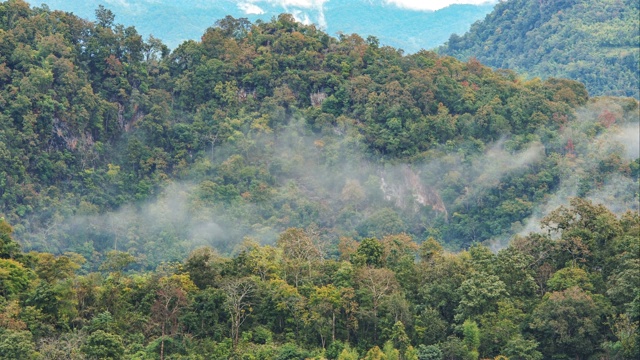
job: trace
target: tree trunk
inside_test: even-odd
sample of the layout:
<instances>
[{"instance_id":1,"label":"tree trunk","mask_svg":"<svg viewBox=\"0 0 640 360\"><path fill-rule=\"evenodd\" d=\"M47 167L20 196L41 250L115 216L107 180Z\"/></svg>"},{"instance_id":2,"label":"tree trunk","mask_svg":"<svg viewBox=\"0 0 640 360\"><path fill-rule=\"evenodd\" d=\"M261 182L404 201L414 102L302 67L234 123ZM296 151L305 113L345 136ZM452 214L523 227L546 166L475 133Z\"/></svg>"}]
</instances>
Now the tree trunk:
<instances>
[{"instance_id":1,"label":"tree trunk","mask_svg":"<svg viewBox=\"0 0 640 360\"><path fill-rule=\"evenodd\" d=\"M332 342L335 342L335 312L332 312Z\"/></svg>"},{"instance_id":2,"label":"tree trunk","mask_svg":"<svg viewBox=\"0 0 640 360\"><path fill-rule=\"evenodd\" d=\"M165 331L165 325L163 322L162 327L162 335L160 353L160 360L164 360L164 349Z\"/></svg>"}]
</instances>

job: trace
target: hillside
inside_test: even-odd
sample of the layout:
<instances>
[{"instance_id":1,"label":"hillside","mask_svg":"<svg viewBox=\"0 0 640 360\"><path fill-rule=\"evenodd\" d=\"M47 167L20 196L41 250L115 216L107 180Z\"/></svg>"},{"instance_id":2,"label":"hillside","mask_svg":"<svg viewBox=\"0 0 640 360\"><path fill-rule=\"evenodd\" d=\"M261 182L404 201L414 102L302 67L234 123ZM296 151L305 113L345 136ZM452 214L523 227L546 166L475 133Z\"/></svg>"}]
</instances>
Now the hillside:
<instances>
[{"instance_id":1,"label":"hillside","mask_svg":"<svg viewBox=\"0 0 640 360\"><path fill-rule=\"evenodd\" d=\"M334 38L285 14L264 23L226 17L215 22L198 41L186 41L172 52L158 39L143 40L136 28L118 25L112 12L99 7L94 23L63 12L32 7L20 0L0 2L0 359L233 359L318 360L531 359L638 358L640 251L638 120L639 102L632 98L589 98L583 84L567 79L525 80L513 71L495 71L474 60L464 62L425 51L410 55L353 34Z\"/></svg>"},{"instance_id":2,"label":"hillside","mask_svg":"<svg viewBox=\"0 0 640 360\"><path fill-rule=\"evenodd\" d=\"M583 0L561 1L511 0L498 3L494 9L484 20L473 25L470 31L462 36L453 35L437 52L465 60L474 57L484 64L497 68L511 69L533 77L549 78L554 77L570 78L584 83L591 96L605 95L639 97L640 30L638 20L640 16L640 3L632 0Z\"/></svg>"},{"instance_id":3,"label":"hillside","mask_svg":"<svg viewBox=\"0 0 640 360\"><path fill-rule=\"evenodd\" d=\"M498 244L531 226L550 206L565 203L572 194L604 202L620 211L637 208L637 171L637 138L627 136L637 130L637 101L630 99L588 100L583 84L567 80L521 81L514 73L493 71L475 61L464 63L425 51L405 57L394 48L378 46L377 39L344 34L339 40L284 15L267 23L252 24L242 19L224 18L206 32L200 42L185 42L172 53L158 41L145 43L134 28L113 24L114 15L102 7L95 24L65 13L31 8L19 0L2 3L2 63L1 194L0 213L15 226L15 237L29 248L59 253L73 251L98 261L109 249L128 250L151 268L162 261L180 259L197 246L214 246L227 254L247 236L268 243L289 227L316 228L322 239L335 248L340 237L377 237L404 232L419 240L433 235L454 250L487 240Z\"/></svg>"}]
</instances>

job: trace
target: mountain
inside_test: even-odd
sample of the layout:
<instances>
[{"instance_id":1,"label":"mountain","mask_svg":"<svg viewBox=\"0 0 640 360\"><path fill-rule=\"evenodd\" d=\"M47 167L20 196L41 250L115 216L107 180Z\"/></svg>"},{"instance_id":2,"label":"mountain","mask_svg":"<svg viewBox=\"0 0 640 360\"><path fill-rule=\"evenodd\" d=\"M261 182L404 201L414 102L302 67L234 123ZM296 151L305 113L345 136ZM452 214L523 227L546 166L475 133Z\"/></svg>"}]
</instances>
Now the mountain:
<instances>
[{"instance_id":1,"label":"mountain","mask_svg":"<svg viewBox=\"0 0 640 360\"><path fill-rule=\"evenodd\" d=\"M632 98L589 98L583 83L568 79L526 80L511 70L493 70L474 59L465 62L424 50L411 55L355 34L333 37L284 13L268 22L225 17L206 30L199 41L186 41L172 51L158 39L144 40L135 27L118 25L113 12L100 7L94 23L62 11L34 8L20 0L0 2L0 359L341 359L639 359L640 252L638 101Z\"/></svg>"},{"instance_id":2,"label":"mountain","mask_svg":"<svg viewBox=\"0 0 640 360\"><path fill-rule=\"evenodd\" d=\"M450 55L464 60L474 57L483 63L496 68L512 69L532 77L536 76L544 78L556 77L571 78L584 83L592 96L606 95L639 97L639 85L640 37L638 21L640 17L640 4L634 0L575 0L567 1L511 0L498 3L493 11L484 20L473 25L468 33L461 36L452 35L448 42L438 50L442 54Z\"/></svg>"},{"instance_id":3,"label":"mountain","mask_svg":"<svg viewBox=\"0 0 640 360\"><path fill-rule=\"evenodd\" d=\"M245 17L254 22L258 20L267 21L281 13L291 13L298 19L307 23L314 23L331 35L357 33L364 38L370 35L377 36L382 44L404 49L408 53L414 53L422 49L431 49L444 43L452 33L461 34L468 30L471 24L483 18L493 7L493 1L478 5L455 4L435 11L418 11L391 5L383 1L360 0L346 1L297 1L271 1L245 2L236 0L196 1L179 0L175 1L165 0L148 1L144 0L113 1L105 0L71 1L63 0L38 0L32 5L46 4L52 9L70 11L84 18L95 19L95 11L100 4L116 13L118 22L127 25L135 25L139 32L146 37L151 34L161 39L171 48L175 48L182 42L189 39L198 40L204 31L216 21L230 14L236 18Z\"/></svg>"},{"instance_id":4,"label":"mountain","mask_svg":"<svg viewBox=\"0 0 640 360\"><path fill-rule=\"evenodd\" d=\"M246 237L272 244L281 232L291 227L315 229L324 242L334 247L342 236L359 239L405 233L417 240L433 236L454 250L480 241L500 245L515 234L532 230L549 209L574 195L605 203L618 213L637 208L637 135L637 101L630 99L589 100L584 86L576 81L557 79L524 81L512 71L493 71L474 60L465 63L425 51L410 55L354 34L334 38L287 15L256 24L227 16L205 32L199 41L187 41L172 52L158 40L145 41L135 28L114 24L115 14L103 8L92 23L67 13L32 7L18 0L0 3L2 37L0 41L0 215L16 226L14 236L29 248L58 253L73 251L98 260L111 249L124 250L144 258L145 267L183 258L191 249L207 244L229 254Z\"/></svg>"}]
</instances>

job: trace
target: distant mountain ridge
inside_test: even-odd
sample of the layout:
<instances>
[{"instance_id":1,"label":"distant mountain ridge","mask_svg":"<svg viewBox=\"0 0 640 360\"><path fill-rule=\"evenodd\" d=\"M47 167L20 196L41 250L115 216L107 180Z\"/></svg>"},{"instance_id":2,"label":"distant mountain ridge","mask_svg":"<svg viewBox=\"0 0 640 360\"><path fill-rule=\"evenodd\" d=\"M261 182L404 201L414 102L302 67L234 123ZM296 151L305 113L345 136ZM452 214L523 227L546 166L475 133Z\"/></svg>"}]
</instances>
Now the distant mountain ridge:
<instances>
[{"instance_id":1,"label":"distant mountain ridge","mask_svg":"<svg viewBox=\"0 0 640 360\"><path fill-rule=\"evenodd\" d=\"M638 66L640 59L640 36L639 32L640 2L633 0L581 0L559 1L537 0L512 0L498 3L493 12L488 15L484 21L474 24L469 32L462 36L452 35L448 42L439 49L440 53L464 60L474 57L484 64L497 68L508 68L532 76L569 78L583 82L592 96L602 95L639 97L639 85Z\"/></svg>"},{"instance_id":2,"label":"distant mountain ridge","mask_svg":"<svg viewBox=\"0 0 640 360\"><path fill-rule=\"evenodd\" d=\"M378 1L359 0L351 1L328 1L323 4L321 9L290 6L283 6L278 2L261 2L253 8L242 7L240 2L233 0L201 1L169 0L146 1L140 0L120 1L98 0L77 1L59 0L35 0L31 2L35 7L43 3L55 10L69 11L83 18L95 19L94 11L100 4L111 10L117 15L116 22L128 25L133 25L146 37L151 34L160 39L171 48L175 48L184 41L189 39L198 40L204 31L217 20L229 15L236 17L245 17L254 22L258 20L268 21L281 13L291 13L300 21L317 24L330 35L357 33L365 39L369 34L378 37L381 44L401 48L408 53L414 53L422 49L432 49L444 43L452 33L461 34L468 30L471 24L485 17L492 9L494 5L491 1L481 5L453 5L434 12L413 10L401 8Z\"/></svg>"}]
</instances>

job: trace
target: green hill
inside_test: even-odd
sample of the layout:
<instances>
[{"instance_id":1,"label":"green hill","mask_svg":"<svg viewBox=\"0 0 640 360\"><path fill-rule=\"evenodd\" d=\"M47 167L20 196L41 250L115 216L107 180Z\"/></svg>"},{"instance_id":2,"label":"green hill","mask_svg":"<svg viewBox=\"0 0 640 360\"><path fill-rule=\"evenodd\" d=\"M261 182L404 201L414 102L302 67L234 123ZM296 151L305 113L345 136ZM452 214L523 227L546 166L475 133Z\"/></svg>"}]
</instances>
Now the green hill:
<instances>
[{"instance_id":1,"label":"green hill","mask_svg":"<svg viewBox=\"0 0 640 360\"><path fill-rule=\"evenodd\" d=\"M512 69L532 77L536 76L541 78L560 77L573 79L584 83L591 96L605 95L638 97L639 87L640 35L639 30L640 4L633 0L582 0L560 1L511 0L498 3L493 11L484 20L473 25L469 32L461 36L454 35L439 49L439 53L453 56L464 60L474 57L484 64L497 68Z\"/></svg>"},{"instance_id":2,"label":"green hill","mask_svg":"<svg viewBox=\"0 0 640 360\"><path fill-rule=\"evenodd\" d=\"M334 249L341 236L358 239L404 233L419 241L433 235L454 250L482 241L498 243L530 227L546 208L575 195L605 202L620 209L637 209L637 156L627 149L635 141L625 136L637 127L637 101L630 99L589 100L583 85L571 80L522 81L514 72L493 71L476 61L463 62L424 51L408 56L393 48L379 46L377 39L346 35L336 39L285 14L270 22L251 23L243 19L225 18L206 31L200 42L187 41L170 53L159 40L145 42L134 28L113 24L113 14L102 7L94 24L66 13L32 8L20 1L2 2L0 162L0 213L15 226L15 237L29 248L59 253L73 251L98 261L108 250L126 250L143 259L150 268L163 261L180 259L197 246L208 245L228 254L247 236L269 244L287 227L313 228Z\"/></svg>"},{"instance_id":3,"label":"green hill","mask_svg":"<svg viewBox=\"0 0 640 360\"><path fill-rule=\"evenodd\" d=\"M640 219L638 215L638 101L632 98L589 98L583 84L567 79L525 80L512 71L495 71L474 60L466 62L424 51L411 55L352 34L334 38L287 15L256 24L229 17L217 21L198 41L184 42L172 53L156 38L145 43L135 28L114 24L112 12L100 7L95 24L64 12L33 8L19 0L0 2L0 359L406 359L638 359Z\"/></svg>"}]
</instances>

